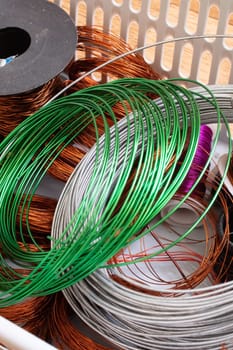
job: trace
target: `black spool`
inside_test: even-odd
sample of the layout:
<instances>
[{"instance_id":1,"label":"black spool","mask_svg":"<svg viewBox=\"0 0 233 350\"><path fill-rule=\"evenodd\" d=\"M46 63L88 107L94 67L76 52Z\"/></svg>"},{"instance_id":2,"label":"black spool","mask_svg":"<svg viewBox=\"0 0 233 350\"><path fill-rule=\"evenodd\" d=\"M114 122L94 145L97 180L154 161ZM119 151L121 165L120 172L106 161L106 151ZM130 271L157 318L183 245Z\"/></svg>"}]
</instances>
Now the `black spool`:
<instances>
[{"instance_id":1,"label":"black spool","mask_svg":"<svg viewBox=\"0 0 233 350\"><path fill-rule=\"evenodd\" d=\"M0 58L5 59L11 56L17 56L12 62L0 68L0 96L13 95L33 90L34 89L43 85L63 71L74 55L77 42L76 28L72 20L67 13L58 6L45 0L0 0Z\"/></svg>"}]
</instances>

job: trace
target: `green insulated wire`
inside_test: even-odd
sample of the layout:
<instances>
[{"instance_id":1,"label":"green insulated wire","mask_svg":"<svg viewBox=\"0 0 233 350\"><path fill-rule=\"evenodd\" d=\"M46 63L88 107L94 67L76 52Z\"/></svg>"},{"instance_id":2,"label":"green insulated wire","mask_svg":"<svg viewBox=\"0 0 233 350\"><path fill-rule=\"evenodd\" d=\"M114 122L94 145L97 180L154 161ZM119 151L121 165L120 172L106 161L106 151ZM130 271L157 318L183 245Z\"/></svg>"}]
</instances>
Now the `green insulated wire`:
<instances>
[{"instance_id":1,"label":"green insulated wire","mask_svg":"<svg viewBox=\"0 0 233 350\"><path fill-rule=\"evenodd\" d=\"M84 278L100 267L104 266L109 259L121 249L140 236L141 231L163 208L176 193L186 176L194 158L199 136L200 124L205 123L216 122L219 126L213 146L212 156L218 140L220 124L227 121L210 89L198 83L199 90L188 90L176 84L184 80L155 81L137 78L127 78L85 89L50 103L25 120L3 140L0 146L1 183L0 200L0 242L1 248L0 307L13 304L27 297L52 293L70 286ZM77 166L60 196L53 220L50 252L41 249L37 252L20 249L16 232L16 218L20 212L29 212L31 199L40 186L50 166L66 145L71 144L90 122L94 125L96 136L96 144ZM125 111L125 117L118 122L112 108L119 102ZM25 277L11 267L12 263L30 270L29 276ZM181 165L177 166L187 141L188 127L191 131L187 151ZM102 118L105 132L103 137L98 135L97 118ZM20 215L20 240L25 243L25 233ZM222 186L220 186L205 213L210 209ZM108 121L111 117L114 126L109 127ZM193 225L180 239L191 232ZM206 115L206 110L212 111L212 116ZM36 243L28 226L32 242ZM229 143L228 167L231 152ZM154 101L148 96L158 96ZM176 245L175 240L170 246Z\"/></svg>"}]
</instances>

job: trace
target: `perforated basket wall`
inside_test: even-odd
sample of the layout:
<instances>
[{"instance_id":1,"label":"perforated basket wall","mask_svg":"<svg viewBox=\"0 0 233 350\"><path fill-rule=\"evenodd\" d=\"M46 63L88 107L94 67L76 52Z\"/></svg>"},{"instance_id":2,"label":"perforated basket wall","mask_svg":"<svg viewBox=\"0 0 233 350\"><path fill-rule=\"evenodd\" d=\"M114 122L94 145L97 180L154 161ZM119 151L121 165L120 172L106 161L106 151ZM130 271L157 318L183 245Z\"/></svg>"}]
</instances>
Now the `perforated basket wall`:
<instances>
[{"instance_id":1,"label":"perforated basket wall","mask_svg":"<svg viewBox=\"0 0 233 350\"><path fill-rule=\"evenodd\" d=\"M69 12L77 25L97 25L122 37L134 48L168 39L182 37L188 37L189 39L174 43L165 44L155 48L144 50L141 55L159 72L165 77L187 77L200 80L205 83L214 84L226 84L233 81L233 71L231 62L233 57L233 39L191 39L194 35L227 34L233 34L233 1L213 0L69 0L55 0L54 2Z\"/></svg>"}]
</instances>

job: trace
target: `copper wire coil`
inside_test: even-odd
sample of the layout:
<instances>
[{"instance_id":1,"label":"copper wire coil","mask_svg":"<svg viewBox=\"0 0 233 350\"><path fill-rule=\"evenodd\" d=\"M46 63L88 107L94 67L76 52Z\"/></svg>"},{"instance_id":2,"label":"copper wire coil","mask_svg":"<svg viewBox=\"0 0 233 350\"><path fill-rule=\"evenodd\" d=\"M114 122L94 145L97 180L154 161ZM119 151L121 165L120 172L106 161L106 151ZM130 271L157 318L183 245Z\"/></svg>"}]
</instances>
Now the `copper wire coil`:
<instances>
[{"instance_id":1,"label":"copper wire coil","mask_svg":"<svg viewBox=\"0 0 233 350\"><path fill-rule=\"evenodd\" d=\"M54 160L52 164L48 170L48 173L54 177L62 181L66 182L72 173L75 167L81 160L89 149L86 147L84 148L82 144L81 144L80 148L73 145L69 145L63 149L59 156Z\"/></svg>"},{"instance_id":2,"label":"copper wire coil","mask_svg":"<svg viewBox=\"0 0 233 350\"><path fill-rule=\"evenodd\" d=\"M35 90L24 93L17 95L4 96L0 96L0 134L4 136L8 135L11 131L27 117L35 112L54 96L64 85L60 77L56 77L41 87L36 88Z\"/></svg>"},{"instance_id":3,"label":"copper wire coil","mask_svg":"<svg viewBox=\"0 0 233 350\"><path fill-rule=\"evenodd\" d=\"M1 308L0 315L6 318L22 327L26 330L44 340L51 343L59 349L86 350L107 350L108 348L94 341L80 331L74 324L71 317L71 308L61 292L47 296L31 298L20 303L6 308Z\"/></svg>"},{"instance_id":4,"label":"copper wire coil","mask_svg":"<svg viewBox=\"0 0 233 350\"><path fill-rule=\"evenodd\" d=\"M26 244L22 242L18 242L18 244L21 250L24 251L38 252L42 250L45 251L49 251L51 247L50 245L50 241L49 241L45 243L41 243L37 246L34 244L26 243Z\"/></svg>"},{"instance_id":5,"label":"copper wire coil","mask_svg":"<svg viewBox=\"0 0 233 350\"><path fill-rule=\"evenodd\" d=\"M21 250L24 251L38 252L42 250L48 251L50 250L51 242L49 238L50 236L53 217L57 202L57 200L36 194L31 197L27 199L23 210L22 208L23 204L20 205L16 219L16 230L18 245ZM23 196L23 198L21 202L25 201Z\"/></svg>"},{"instance_id":6,"label":"copper wire coil","mask_svg":"<svg viewBox=\"0 0 233 350\"><path fill-rule=\"evenodd\" d=\"M82 73L90 70L109 60L111 58L131 50L130 46L123 40L115 35L103 32L102 30L94 27L86 26L77 26L78 43L77 48L78 52L84 51L86 58L81 58L71 64L69 71L69 75L71 80L75 79ZM101 69L100 72L104 74L109 74L109 78L130 77L145 77L156 80L160 78L159 74L154 71L149 64L148 65L140 54L134 53L136 54L129 55Z\"/></svg>"},{"instance_id":7,"label":"copper wire coil","mask_svg":"<svg viewBox=\"0 0 233 350\"><path fill-rule=\"evenodd\" d=\"M51 309L52 303L54 296L45 296L41 297L32 298L21 303L5 308L0 308L0 315L6 318L24 328L24 329L46 341L50 340L50 337L47 324L47 316Z\"/></svg>"},{"instance_id":8,"label":"copper wire coil","mask_svg":"<svg viewBox=\"0 0 233 350\"><path fill-rule=\"evenodd\" d=\"M51 339L53 344L60 349L85 350L103 350L112 349L112 346L108 347L100 344L82 333L74 324L70 317L72 311L62 292L55 295L55 299L52 311L49 316L51 320L48 322L49 330L51 335Z\"/></svg>"},{"instance_id":9,"label":"copper wire coil","mask_svg":"<svg viewBox=\"0 0 233 350\"><path fill-rule=\"evenodd\" d=\"M90 26L77 26L77 33L78 38L77 51L82 57L72 61L67 67L65 71L69 78L65 82L66 85L80 77L82 74L100 66L101 64L105 63L111 59L127 52L131 50L131 47L121 38L110 33L106 33L101 29ZM140 54L134 53L135 54L128 55L120 59L101 68L97 71L101 76L100 82L115 79L127 77L142 77L157 80L161 78L159 74L148 64ZM72 92L91 86L96 86L99 82L90 75L90 76L85 77L75 85L70 88L67 92L69 94Z\"/></svg>"},{"instance_id":10,"label":"copper wire coil","mask_svg":"<svg viewBox=\"0 0 233 350\"><path fill-rule=\"evenodd\" d=\"M15 280L19 279L20 278L19 275L24 277L28 276L28 275L31 271L30 269L22 268L12 269L11 274L8 270L7 275L3 266L0 267L0 272L2 276L11 278ZM1 313L1 308L0 310L0 315ZM3 257L5 256L3 255L2 255Z\"/></svg>"},{"instance_id":11,"label":"copper wire coil","mask_svg":"<svg viewBox=\"0 0 233 350\"><path fill-rule=\"evenodd\" d=\"M38 234L49 234L51 231L52 221L57 202L57 200L47 197L36 194L31 197L29 204L29 198L26 202L26 205L24 206L24 210L22 213L22 203L19 207L18 214L16 220L17 225L19 228L19 223L22 225L22 229L26 232L29 225L31 231L38 236Z\"/></svg>"}]
</instances>

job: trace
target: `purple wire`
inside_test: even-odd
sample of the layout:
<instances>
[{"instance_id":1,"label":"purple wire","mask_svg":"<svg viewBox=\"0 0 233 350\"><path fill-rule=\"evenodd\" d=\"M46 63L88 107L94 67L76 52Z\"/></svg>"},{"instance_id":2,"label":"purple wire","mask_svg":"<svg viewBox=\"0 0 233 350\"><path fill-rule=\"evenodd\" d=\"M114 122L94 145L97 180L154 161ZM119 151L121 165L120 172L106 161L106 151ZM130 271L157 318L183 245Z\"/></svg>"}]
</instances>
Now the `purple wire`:
<instances>
[{"instance_id":1,"label":"purple wire","mask_svg":"<svg viewBox=\"0 0 233 350\"><path fill-rule=\"evenodd\" d=\"M211 149L212 136L213 134L211 129L206 125L201 125L200 129L200 133L198 141L197 149L192 163L187 175L180 188L178 192L187 193L189 192L195 183L208 160Z\"/></svg>"}]
</instances>

